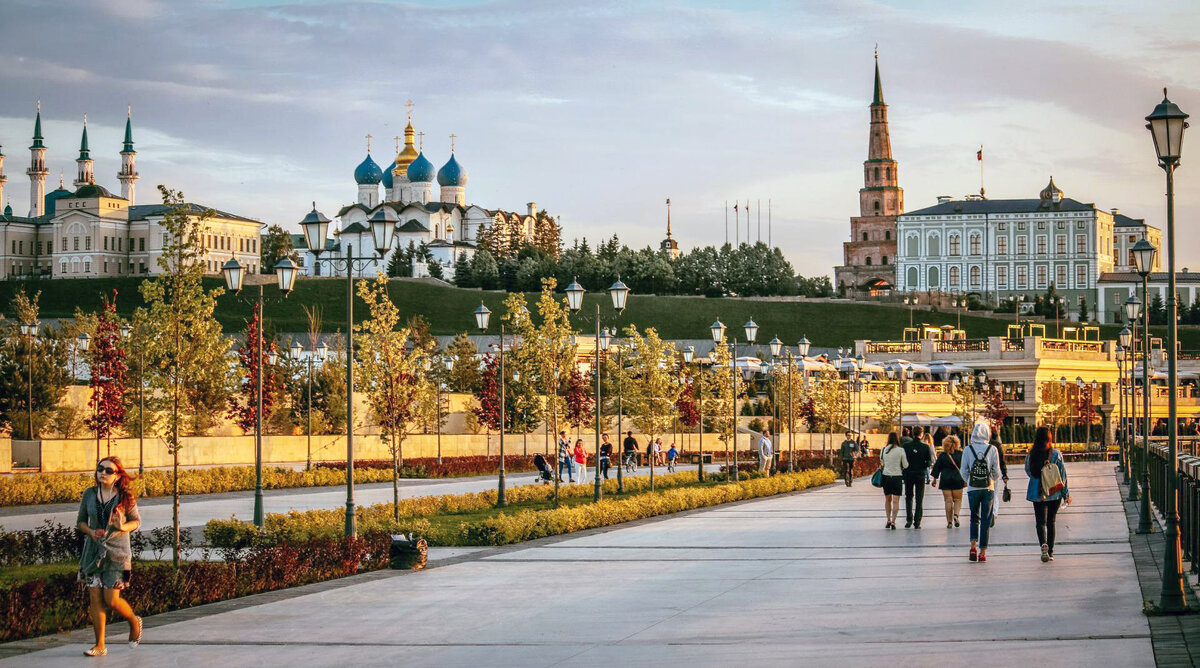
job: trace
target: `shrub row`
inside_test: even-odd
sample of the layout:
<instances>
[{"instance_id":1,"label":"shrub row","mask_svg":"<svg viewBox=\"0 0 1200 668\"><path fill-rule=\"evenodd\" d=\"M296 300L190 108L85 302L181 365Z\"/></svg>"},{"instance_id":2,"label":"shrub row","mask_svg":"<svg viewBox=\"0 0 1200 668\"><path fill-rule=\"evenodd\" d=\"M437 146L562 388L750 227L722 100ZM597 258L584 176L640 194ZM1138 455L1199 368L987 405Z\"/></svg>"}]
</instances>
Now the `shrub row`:
<instances>
[{"instance_id":1,"label":"shrub row","mask_svg":"<svg viewBox=\"0 0 1200 668\"><path fill-rule=\"evenodd\" d=\"M495 506L497 495L495 489L482 492L418 497L401 499L399 503L399 524L393 521L393 504L389 502L357 507L356 516L360 532L374 530L398 533L412 533L427 540L429 544L442 546L463 544L457 532L450 530L440 530L428 521L428 516L463 513L488 509ZM203 533L209 545L223 547L306 539L312 537L331 538L342 534L344 527L344 511L339 508L266 514L261 532L252 524L233 518L226 520L209 520ZM545 502L553 499L554 487L546 485L523 485L506 489L506 500L510 503ZM695 483L698 477L694 471L655 476L655 489L665 489ZM560 486L560 499L591 497L594 486L586 483ZM625 494L643 492L650 490L650 479L645 476L624 479ZM617 492L617 480L610 479L602 484L606 494Z\"/></svg>"},{"instance_id":2,"label":"shrub row","mask_svg":"<svg viewBox=\"0 0 1200 668\"><path fill-rule=\"evenodd\" d=\"M524 510L511 515L502 513L495 517L461 525L461 531L467 543L479 545L501 545L610 525L729 502L790 492L833 482L836 476L828 468L804 472L763 477L711 487L672 489L653 494L644 494L616 500L604 500L599 503L545 510Z\"/></svg>"},{"instance_id":3,"label":"shrub row","mask_svg":"<svg viewBox=\"0 0 1200 668\"><path fill-rule=\"evenodd\" d=\"M382 569L387 566L390 537L384 533L353 538L323 539L258 546L242 551L228 551L225 561L202 561L182 563L177 571L165 563L135 563L130 588L121 593L141 616L152 615L172 610L351 575L361 571ZM5 612L5 624L0 625L0 641L8 641L87 626L87 591L77 583L75 573L69 573L8 585L0 585L0 610Z\"/></svg>"},{"instance_id":4,"label":"shrub row","mask_svg":"<svg viewBox=\"0 0 1200 668\"><path fill-rule=\"evenodd\" d=\"M406 458L401 469L402 477L437 478L495 474L499 469L499 456L476 456L444 457L439 464L436 457L418 458ZM505 455L505 467L507 472L523 472L534 471L533 456L515 455ZM378 469L390 471L393 464L391 460L383 459L355 460L355 470ZM339 462L318 462L313 465L318 468L345 471L346 464L343 460Z\"/></svg>"}]
</instances>

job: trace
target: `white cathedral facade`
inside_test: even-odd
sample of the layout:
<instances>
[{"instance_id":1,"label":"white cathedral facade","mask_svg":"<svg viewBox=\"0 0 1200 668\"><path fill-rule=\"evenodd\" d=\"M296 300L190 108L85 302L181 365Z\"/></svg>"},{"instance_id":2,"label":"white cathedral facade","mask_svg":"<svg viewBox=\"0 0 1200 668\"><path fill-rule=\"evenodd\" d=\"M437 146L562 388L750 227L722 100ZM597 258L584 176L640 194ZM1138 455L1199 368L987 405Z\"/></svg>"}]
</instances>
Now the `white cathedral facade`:
<instances>
[{"instance_id":1,"label":"white cathedral facade","mask_svg":"<svg viewBox=\"0 0 1200 668\"><path fill-rule=\"evenodd\" d=\"M537 203L530 202L524 215L468 203L466 192L468 174L455 158L453 145L449 160L435 173L434 165L415 144L415 132L410 115L404 136L404 148L382 169L371 157L369 143L367 156L354 170L357 193L356 201L340 208L330 225L330 234L321 257L374 258L355 267L355 276L373 276L380 272L385 273L394 253L408 248L425 246L433 261L441 266L442 276L448 280L453 277L456 262L461 258L470 259L475 255L481 231L491 225L498 230L518 230L524 241L532 241L538 214ZM382 257L376 257L370 224L382 219L393 226L395 235L390 251ZM300 237L298 247L302 254L303 271L311 276L331 275L330 268L318 262ZM429 276L426 262L413 261L413 276ZM323 217L315 205L309 216Z\"/></svg>"}]
</instances>

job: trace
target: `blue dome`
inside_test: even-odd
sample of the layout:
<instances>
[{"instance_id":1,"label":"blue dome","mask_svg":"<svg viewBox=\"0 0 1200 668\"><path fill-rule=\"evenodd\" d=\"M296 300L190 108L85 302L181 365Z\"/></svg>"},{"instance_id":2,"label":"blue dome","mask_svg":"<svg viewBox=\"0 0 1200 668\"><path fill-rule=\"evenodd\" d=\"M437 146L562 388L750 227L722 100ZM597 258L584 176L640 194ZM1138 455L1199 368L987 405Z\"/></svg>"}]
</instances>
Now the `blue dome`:
<instances>
[{"instance_id":1,"label":"blue dome","mask_svg":"<svg viewBox=\"0 0 1200 668\"><path fill-rule=\"evenodd\" d=\"M386 169L382 170L382 183L385 188L389 189L393 188L394 183L392 170L395 166L395 162L388 164Z\"/></svg>"},{"instance_id":2,"label":"blue dome","mask_svg":"<svg viewBox=\"0 0 1200 668\"><path fill-rule=\"evenodd\" d=\"M51 216L56 213L56 202L63 197L71 196L71 192L62 187L50 193L45 196L43 210L45 214Z\"/></svg>"},{"instance_id":3,"label":"blue dome","mask_svg":"<svg viewBox=\"0 0 1200 668\"><path fill-rule=\"evenodd\" d=\"M407 175L410 182L417 183L425 183L432 182L434 175L434 165L426 158L422 151L409 165L407 171Z\"/></svg>"},{"instance_id":4,"label":"blue dome","mask_svg":"<svg viewBox=\"0 0 1200 668\"><path fill-rule=\"evenodd\" d=\"M372 185L380 183L382 179L382 171L379 167L368 154L362 163L355 169L354 174L355 181L360 185Z\"/></svg>"},{"instance_id":5,"label":"blue dome","mask_svg":"<svg viewBox=\"0 0 1200 668\"><path fill-rule=\"evenodd\" d=\"M438 171L437 180L440 186L466 186L468 178L466 171L459 164L453 154L446 164Z\"/></svg>"}]
</instances>

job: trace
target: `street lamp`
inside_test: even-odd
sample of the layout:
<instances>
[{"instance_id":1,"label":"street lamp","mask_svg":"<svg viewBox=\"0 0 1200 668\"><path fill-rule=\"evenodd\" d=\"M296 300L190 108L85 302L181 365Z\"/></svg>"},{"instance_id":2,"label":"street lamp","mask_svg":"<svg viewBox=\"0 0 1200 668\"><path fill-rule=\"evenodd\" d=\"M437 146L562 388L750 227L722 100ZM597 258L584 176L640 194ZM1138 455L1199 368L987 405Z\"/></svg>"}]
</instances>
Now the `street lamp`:
<instances>
[{"instance_id":1,"label":"street lamp","mask_svg":"<svg viewBox=\"0 0 1200 668\"><path fill-rule=\"evenodd\" d=\"M314 257L314 269L323 263L329 266L332 272L346 270L346 302L347 312L345 339L347 404L346 417L347 463L347 498L345 516L345 536L357 537L353 481L354 459L353 422L354 362L353 333L354 271L379 263L390 249L394 234L388 233L388 227L395 224L381 218L371 221L372 237L377 258L355 257L353 246L348 243L343 247L341 257L320 257L326 251L325 246L330 220L317 210L314 202L312 211L300 222L308 246Z\"/></svg>"},{"instance_id":2,"label":"street lamp","mask_svg":"<svg viewBox=\"0 0 1200 668\"><path fill-rule=\"evenodd\" d=\"M21 333L25 339L27 344L27 363L28 367L27 388L28 393L27 400L27 415L28 419L27 428L28 429L26 437L30 440L34 440L32 412L33 408L33 395L32 391L33 383L33 347L38 335L40 328L40 324L37 320L31 323L22 323L20 326Z\"/></svg>"},{"instance_id":3,"label":"street lamp","mask_svg":"<svg viewBox=\"0 0 1200 668\"><path fill-rule=\"evenodd\" d=\"M99 402L93 400L93 418L96 423L96 460L99 461L100 457L100 435L99 420L95 418L98 416ZM87 332L81 332L77 337L77 349L83 353L87 353L89 349L91 337ZM93 389L93 399L95 399L95 389ZM93 372L89 367L89 375Z\"/></svg>"},{"instance_id":4,"label":"street lamp","mask_svg":"<svg viewBox=\"0 0 1200 668\"><path fill-rule=\"evenodd\" d=\"M599 300L595 305L594 321L596 342L594 359L595 381L595 473L593 493L593 502L599 502L602 497L602 486L599 462L600 458L602 421L601 411L600 358L602 338L606 339L603 344L606 350L609 344L608 339L602 332L602 320ZM618 277L617 281L608 288L612 305L618 316L623 312L630 289ZM574 280L566 287L569 311L577 315L582 306L582 298L586 290Z\"/></svg>"},{"instance_id":5,"label":"street lamp","mask_svg":"<svg viewBox=\"0 0 1200 668\"><path fill-rule=\"evenodd\" d=\"M1148 278L1154 266L1157 249L1145 239L1140 239L1131 249L1134 259L1135 267L1142 280L1142 308L1139 309L1142 320L1142 342L1143 440L1141 473L1142 479L1141 502L1139 508L1139 519L1137 533L1144 534L1151 533L1153 529L1149 504L1149 474L1148 463L1151 416L1150 411L1149 336L1149 315ZM1136 391L1132 395L1136 403Z\"/></svg>"},{"instance_id":6,"label":"street lamp","mask_svg":"<svg viewBox=\"0 0 1200 668\"><path fill-rule=\"evenodd\" d=\"M139 478L144 472L144 350L144 346L138 345L138 377L139 427L138 431L139 449L139 459L138 468ZM124 340L132 342L133 328L127 323L121 326L121 335Z\"/></svg>"},{"instance_id":7,"label":"street lamp","mask_svg":"<svg viewBox=\"0 0 1200 668\"><path fill-rule=\"evenodd\" d=\"M498 352L498 370L500 382L499 395L499 468L497 494L497 506L506 506L506 477L504 440L505 430L505 387L504 356L505 326L503 321L500 326L500 342ZM473 312L477 326L481 332L486 332L490 321L491 312L482 302Z\"/></svg>"},{"instance_id":8,"label":"street lamp","mask_svg":"<svg viewBox=\"0 0 1200 668\"><path fill-rule=\"evenodd\" d=\"M698 436L699 440L697 452L698 478L698 482L703 482L704 478L703 453L703 435L704 431L703 418L703 395L702 388L697 385L702 368L693 379L692 386L693 393L697 400L697 411L700 417L699 421ZM689 367L693 362L695 355L695 346L689 346L682 351L684 364Z\"/></svg>"},{"instance_id":9,"label":"street lamp","mask_svg":"<svg viewBox=\"0 0 1200 668\"><path fill-rule=\"evenodd\" d=\"M1163 612L1179 612L1188 608L1184 595L1178 515L1178 461L1177 386L1178 380L1177 357L1177 324L1178 302L1175 265L1174 172L1180 161L1182 141L1188 115L1168 99L1164 87L1164 98L1145 119L1152 136L1159 165L1165 172L1167 185L1167 217L1166 250L1169 306L1167 316L1168 384L1168 474L1166 478L1164 516L1166 520L1164 561L1159 609Z\"/></svg>"},{"instance_id":10,"label":"street lamp","mask_svg":"<svg viewBox=\"0 0 1200 668\"><path fill-rule=\"evenodd\" d=\"M1133 389L1133 368L1136 357L1132 345L1135 335L1128 327L1124 327L1118 335L1118 346L1123 353L1118 359L1121 381L1117 384L1121 390L1119 398L1123 407L1126 407L1125 418L1122 422L1123 442L1121 446L1128 462L1124 465L1126 482L1130 483L1129 500L1136 500L1138 492L1136 478L1130 481L1129 464L1132 460L1129 456L1131 438L1130 433L1136 431L1135 411L1136 395ZM1136 315L1130 315L1140 309L1141 303L1132 295L1125 303L1126 320L1136 329ZM1126 372L1130 374L1128 384L1123 380Z\"/></svg>"}]
</instances>

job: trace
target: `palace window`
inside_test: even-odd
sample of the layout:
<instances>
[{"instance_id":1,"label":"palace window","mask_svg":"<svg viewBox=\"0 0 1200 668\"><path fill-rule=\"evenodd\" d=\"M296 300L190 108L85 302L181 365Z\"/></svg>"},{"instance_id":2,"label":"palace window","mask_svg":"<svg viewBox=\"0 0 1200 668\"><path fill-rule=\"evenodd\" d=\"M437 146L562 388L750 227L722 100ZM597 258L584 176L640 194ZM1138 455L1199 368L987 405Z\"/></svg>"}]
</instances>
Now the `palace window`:
<instances>
[{"instance_id":1,"label":"palace window","mask_svg":"<svg viewBox=\"0 0 1200 668\"><path fill-rule=\"evenodd\" d=\"M91 236L84 237L84 250L89 251L91 250Z\"/></svg>"},{"instance_id":2,"label":"palace window","mask_svg":"<svg viewBox=\"0 0 1200 668\"><path fill-rule=\"evenodd\" d=\"M974 266L970 268L970 285L973 289L979 287L981 279L981 270L979 266Z\"/></svg>"},{"instance_id":3,"label":"palace window","mask_svg":"<svg viewBox=\"0 0 1200 668\"><path fill-rule=\"evenodd\" d=\"M1008 237L998 237L996 241L997 253L999 255L1006 255L1008 251Z\"/></svg>"},{"instance_id":4,"label":"palace window","mask_svg":"<svg viewBox=\"0 0 1200 668\"><path fill-rule=\"evenodd\" d=\"M1016 238L1016 244L1017 254L1022 256L1028 254L1028 238L1024 236L1021 236Z\"/></svg>"},{"instance_id":5,"label":"palace window","mask_svg":"<svg viewBox=\"0 0 1200 668\"><path fill-rule=\"evenodd\" d=\"M1025 289L1028 285L1028 267L1024 265L1019 265L1017 268L1017 289Z\"/></svg>"},{"instance_id":6,"label":"palace window","mask_svg":"<svg viewBox=\"0 0 1200 668\"><path fill-rule=\"evenodd\" d=\"M931 235L928 240L928 256L933 257L941 256L940 249L940 241L939 237L935 235Z\"/></svg>"},{"instance_id":7,"label":"palace window","mask_svg":"<svg viewBox=\"0 0 1200 668\"><path fill-rule=\"evenodd\" d=\"M930 266L928 272L928 289L936 289L940 284L940 273L937 266Z\"/></svg>"},{"instance_id":8,"label":"palace window","mask_svg":"<svg viewBox=\"0 0 1200 668\"><path fill-rule=\"evenodd\" d=\"M1047 239L1045 235L1038 235L1036 239L1037 254L1045 254L1047 251Z\"/></svg>"},{"instance_id":9,"label":"palace window","mask_svg":"<svg viewBox=\"0 0 1200 668\"><path fill-rule=\"evenodd\" d=\"M145 238L143 237L139 237L138 240L138 245L139 251L145 251Z\"/></svg>"},{"instance_id":10,"label":"palace window","mask_svg":"<svg viewBox=\"0 0 1200 668\"><path fill-rule=\"evenodd\" d=\"M907 237L907 256L910 258L917 258L919 255L919 238L915 235Z\"/></svg>"},{"instance_id":11,"label":"palace window","mask_svg":"<svg viewBox=\"0 0 1200 668\"><path fill-rule=\"evenodd\" d=\"M957 266L951 266L949 269L949 284L952 289L960 287L960 268Z\"/></svg>"},{"instance_id":12,"label":"palace window","mask_svg":"<svg viewBox=\"0 0 1200 668\"><path fill-rule=\"evenodd\" d=\"M68 250L68 241L66 237L61 238L61 250L64 252Z\"/></svg>"},{"instance_id":13,"label":"palace window","mask_svg":"<svg viewBox=\"0 0 1200 668\"><path fill-rule=\"evenodd\" d=\"M980 236L976 234L971 234L969 242L969 251L971 255L981 255L981 240Z\"/></svg>"},{"instance_id":14,"label":"palace window","mask_svg":"<svg viewBox=\"0 0 1200 668\"><path fill-rule=\"evenodd\" d=\"M102 238L104 242L103 245L105 251L109 250L109 237L106 236Z\"/></svg>"},{"instance_id":15,"label":"palace window","mask_svg":"<svg viewBox=\"0 0 1200 668\"><path fill-rule=\"evenodd\" d=\"M1076 268L1076 289L1088 289L1088 267L1085 265L1078 265Z\"/></svg>"},{"instance_id":16,"label":"palace window","mask_svg":"<svg viewBox=\"0 0 1200 668\"><path fill-rule=\"evenodd\" d=\"M77 251L79 250L79 237L77 236L72 238L72 246L73 246L72 250Z\"/></svg>"},{"instance_id":17,"label":"palace window","mask_svg":"<svg viewBox=\"0 0 1200 668\"><path fill-rule=\"evenodd\" d=\"M1067 244L1065 235L1056 235L1056 253L1061 255L1066 253Z\"/></svg>"},{"instance_id":18,"label":"palace window","mask_svg":"<svg viewBox=\"0 0 1200 668\"><path fill-rule=\"evenodd\" d=\"M872 266L872 257L868 256L867 258L866 256L866 263L865 261L866 266Z\"/></svg>"},{"instance_id":19,"label":"palace window","mask_svg":"<svg viewBox=\"0 0 1200 668\"><path fill-rule=\"evenodd\" d=\"M1056 283L1058 287L1064 289L1068 287L1067 280L1067 273L1068 269L1066 265L1058 265L1056 268Z\"/></svg>"},{"instance_id":20,"label":"palace window","mask_svg":"<svg viewBox=\"0 0 1200 668\"><path fill-rule=\"evenodd\" d=\"M66 261L62 261L60 265L60 273L65 274L67 273L68 269L68 265Z\"/></svg>"},{"instance_id":21,"label":"palace window","mask_svg":"<svg viewBox=\"0 0 1200 668\"><path fill-rule=\"evenodd\" d=\"M954 235L950 235L948 243L949 247L949 256L958 256L961 254L960 241L960 236L956 234Z\"/></svg>"},{"instance_id":22,"label":"palace window","mask_svg":"<svg viewBox=\"0 0 1200 668\"><path fill-rule=\"evenodd\" d=\"M90 267L91 269L90 260L84 260L83 265L83 272L86 273L90 273Z\"/></svg>"},{"instance_id":23,"label":"palace window","mask_svg":"<svg viewBox=\"0 0 1200 668\"><path fill-rule=\"evenodd\" d=\"M1045 288L1047 285L1048 276L1047 267L1044 265L1038 265L1036 268L1036 286L1039 288Z\"/></svg>"},{"instance_id":24,"label":"palace window","mask_svg":"<svg viewBox=\"0 0 1200 668\"><path fill-rule=\"evenodd\" d=\"M1000 266L996 268L997 289L1007 289L1008 285L1008 267L1004 266Z\"/></svg>"},{"instance_id":25,"label":"palace window","mask_svg":"<svg viewBox=\"0 0 1200 668\"><path fill-rule=\"evenodd\" d=\"M1076 238L1076 252L1081 254L1086 253L1087 249L1087 240L1086 236L1082 235L1078 235Z\"/></svg>"}]
</instances>

